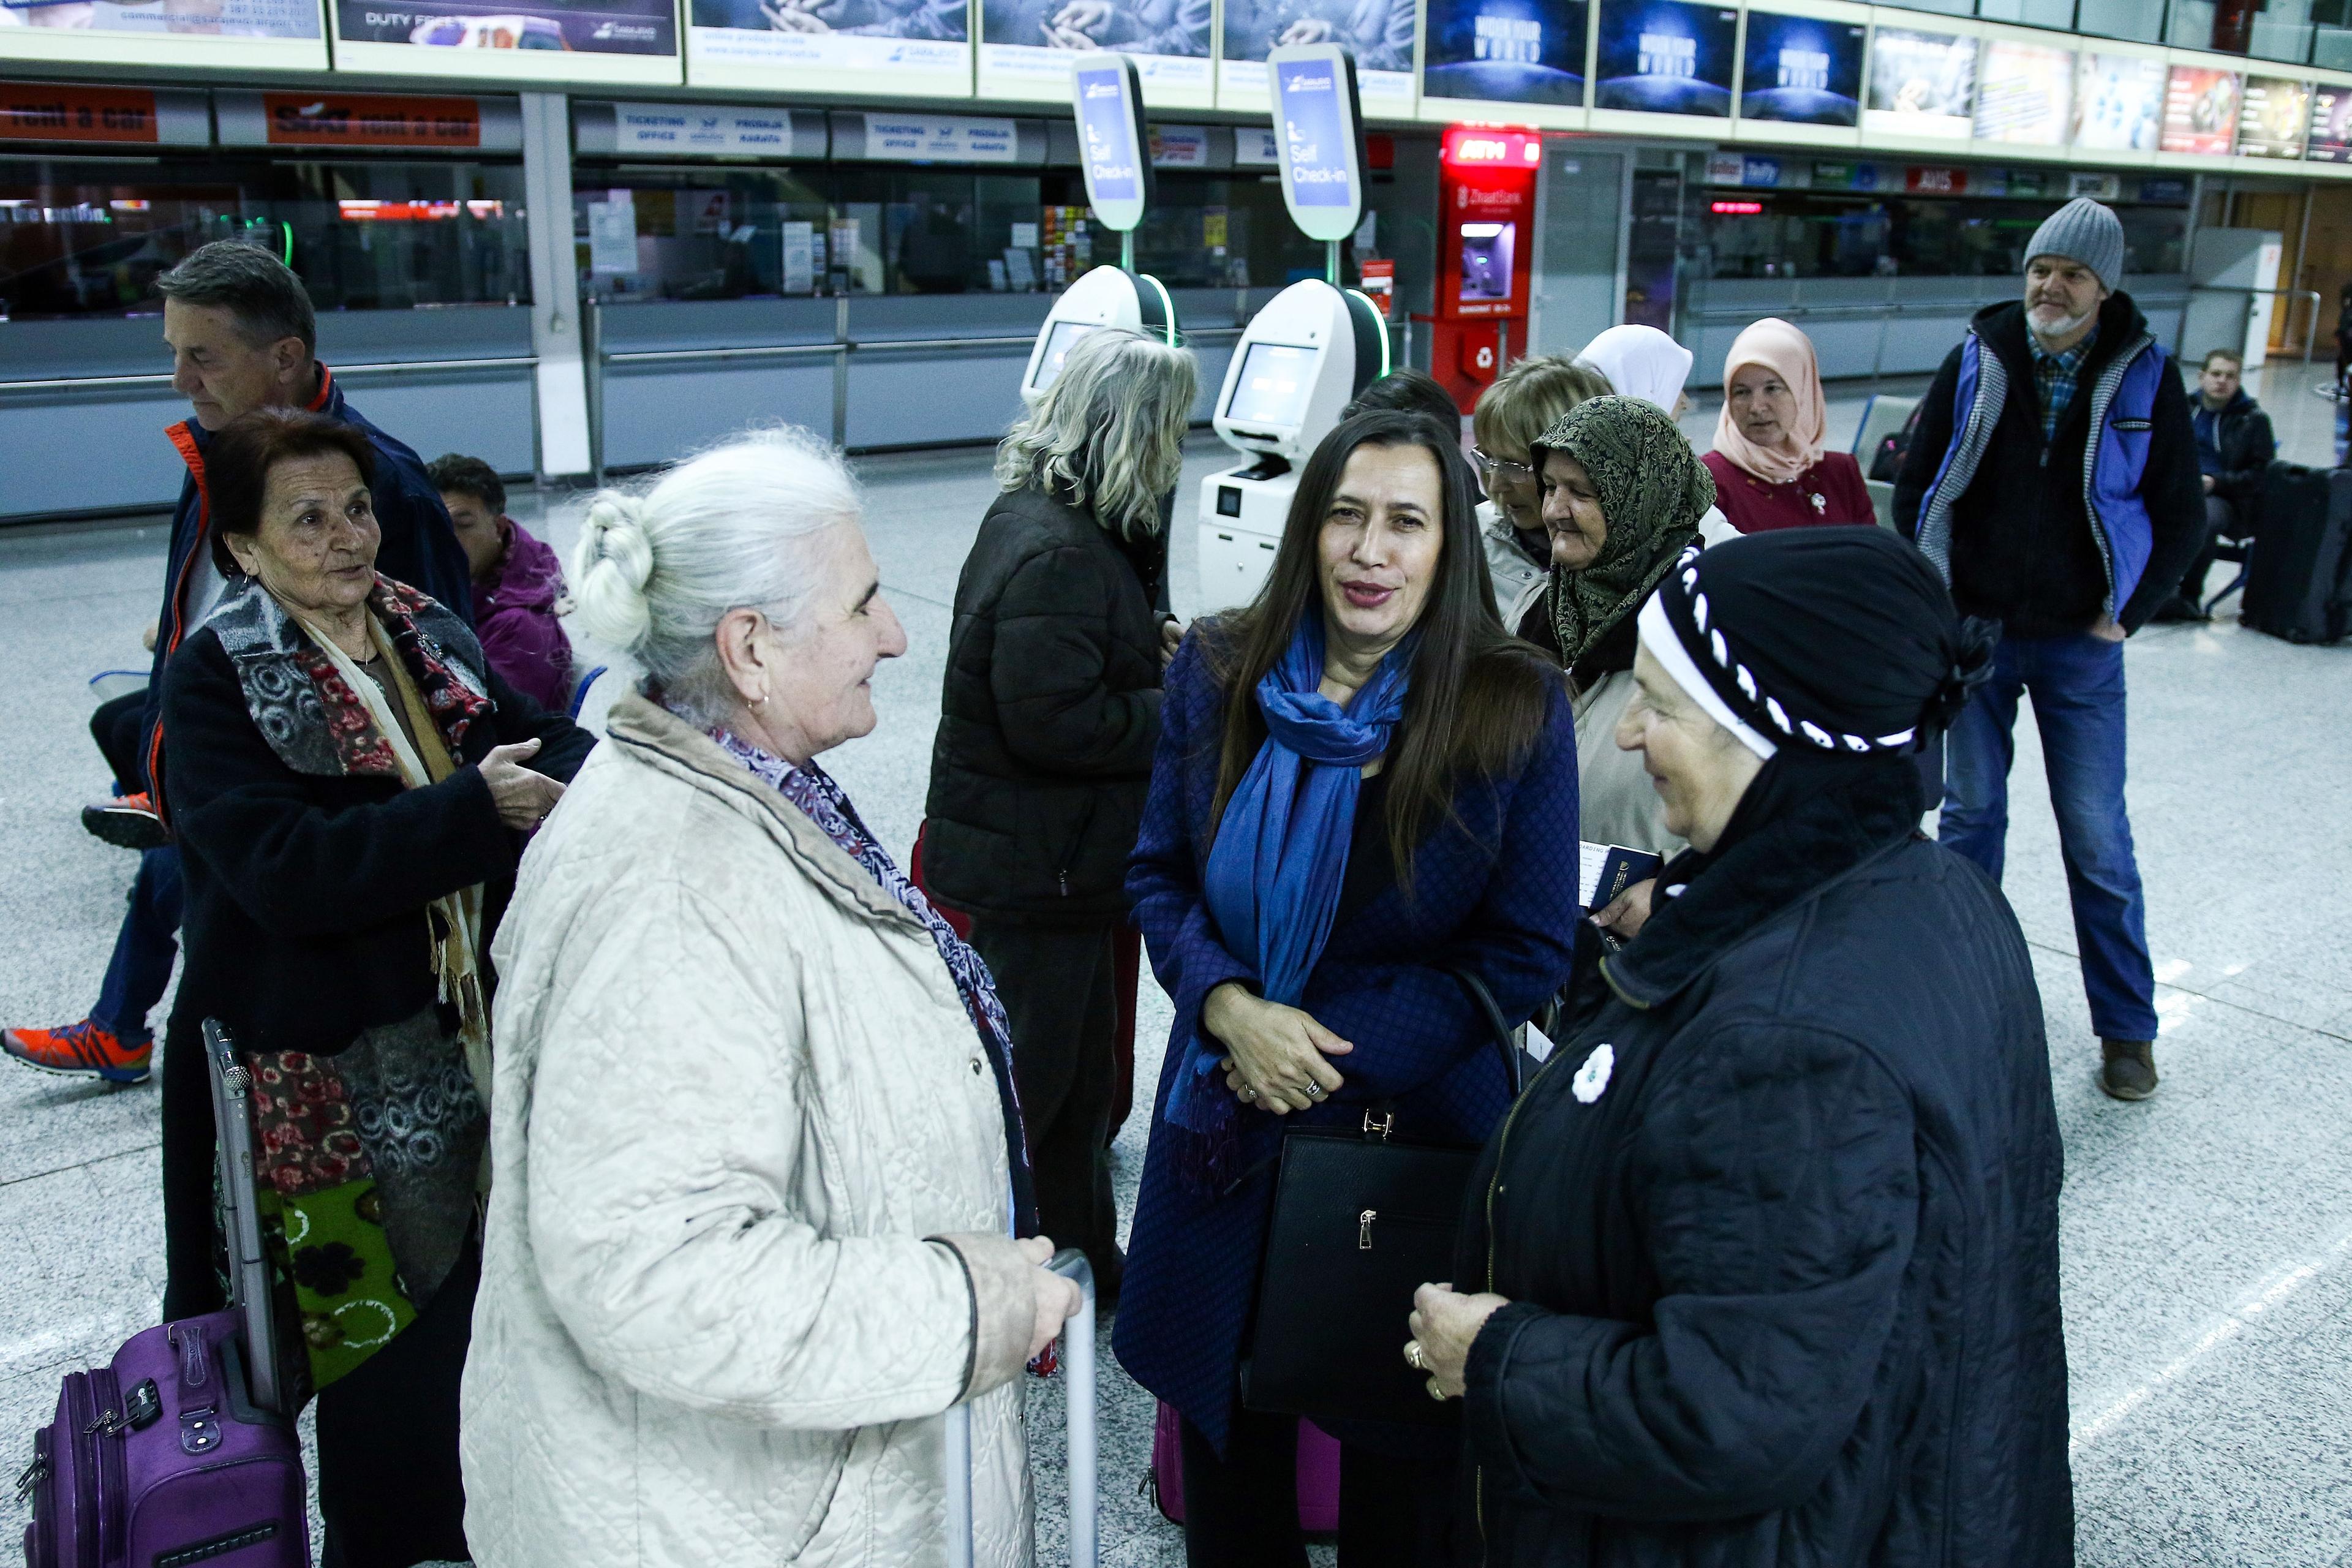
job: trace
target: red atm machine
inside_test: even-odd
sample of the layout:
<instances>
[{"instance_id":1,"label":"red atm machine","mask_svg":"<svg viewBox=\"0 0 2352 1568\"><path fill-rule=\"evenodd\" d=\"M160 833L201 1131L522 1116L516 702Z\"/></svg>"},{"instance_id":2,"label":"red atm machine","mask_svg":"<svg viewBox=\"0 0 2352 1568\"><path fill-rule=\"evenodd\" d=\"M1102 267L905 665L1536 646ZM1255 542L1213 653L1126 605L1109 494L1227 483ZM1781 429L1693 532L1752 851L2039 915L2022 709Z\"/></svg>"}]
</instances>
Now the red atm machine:
<instances>
[{"instance_id":1,"label":"red atm machine","mask_svg":"<svg viewBox=\"0 0 2352 1568\"><path fill-rule=\"evenodd\" d=\"M1445 132L1442 147L1440 252L1434 315L1431 317L1433 374L1450 390L1465 414L1507 361L1525 356L1527 340L1536 184L1543 153L1540 132L1457 123Z\"/></svg>"}]
</instances>

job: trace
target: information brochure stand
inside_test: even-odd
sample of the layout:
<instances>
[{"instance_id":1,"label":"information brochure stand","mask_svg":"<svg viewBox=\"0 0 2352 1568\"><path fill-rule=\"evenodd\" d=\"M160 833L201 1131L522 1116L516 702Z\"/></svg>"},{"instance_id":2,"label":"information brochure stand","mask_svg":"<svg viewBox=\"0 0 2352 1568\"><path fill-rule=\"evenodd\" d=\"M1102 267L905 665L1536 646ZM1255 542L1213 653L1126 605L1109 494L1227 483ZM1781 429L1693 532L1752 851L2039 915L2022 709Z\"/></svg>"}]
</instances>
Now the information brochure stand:
<instances>
[{"instance_id":1,"label":"information brochure stand","mask_svg":"<svg viewBox=\"0 0 2352 1568\"><path fill-rule=\"evenodd\" d=\"M1135 271L1133 235L1156 193L1137 69L1126 56L1114 53L1088 57L1072 71L1073 105L1089 205L1095 220L1121 236L1121 265L1092 268L1058 298L1040 331L1022 384L1024 401L1034 402L1055 381L1074 344L1087 332L1108 326L1151 334L1174 346L1180 340L1173 301L1158 279Z\"/></svg>"},{"instance_id":2,"label":"information brochure stand","mask_svg":"<svg viewBox=\"0 0 2352 1568\"><path fill-rule=\"evenodd\" d=\"M1342 45L1318 44L1277 47L1268 58L1282 192L1290 217L1301 232L1327 247L1327 279L1295 282L1254 317L1235 348L1216 403L1213 423L1218 437L1253 460L1202 482L1198 563L1202 613L1249 603L1261 589L1275 560L1297 483L1297 469L1337 423L1342 407L1391 368L1385 313L1362 291L1339 288L1339 244L1361 222L1365 185L1358 91L1353 57Z\"/></svg>"}]
</instances>

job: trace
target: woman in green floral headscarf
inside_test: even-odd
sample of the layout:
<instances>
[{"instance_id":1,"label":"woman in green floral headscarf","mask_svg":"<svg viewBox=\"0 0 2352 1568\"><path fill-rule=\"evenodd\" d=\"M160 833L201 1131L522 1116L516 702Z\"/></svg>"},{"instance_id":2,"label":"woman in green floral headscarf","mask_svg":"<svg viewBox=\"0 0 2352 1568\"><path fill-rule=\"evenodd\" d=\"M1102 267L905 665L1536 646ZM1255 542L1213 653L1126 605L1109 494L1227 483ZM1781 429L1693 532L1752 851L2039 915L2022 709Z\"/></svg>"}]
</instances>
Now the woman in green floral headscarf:
<instances>
[{"instance_id":1,"label":"woman in green floral headscarf","mask_svg":"<svg viewBox=\"0 0 2352 1568\"><path fill-rule=\"evenodd\" d=\"M1664 827L1663 805L1636 753L1618 750L1612 735L1634 691L1635 614L1658 581L1689 545L1737 537L1716 507L1714 482L1671 417L1647 399L1612 395L1588 399L1554 422L1530 449L1541 485L1543 520L1550 539L1552 568L1539 622L1549 633L1549 647L1570 674L1578 739L1582 839L1673 856L1685 845ZM1629 936L1647 910L1646 889L1630 892L1603 913L1603 925Z\"/></svg>"}]
</instances>

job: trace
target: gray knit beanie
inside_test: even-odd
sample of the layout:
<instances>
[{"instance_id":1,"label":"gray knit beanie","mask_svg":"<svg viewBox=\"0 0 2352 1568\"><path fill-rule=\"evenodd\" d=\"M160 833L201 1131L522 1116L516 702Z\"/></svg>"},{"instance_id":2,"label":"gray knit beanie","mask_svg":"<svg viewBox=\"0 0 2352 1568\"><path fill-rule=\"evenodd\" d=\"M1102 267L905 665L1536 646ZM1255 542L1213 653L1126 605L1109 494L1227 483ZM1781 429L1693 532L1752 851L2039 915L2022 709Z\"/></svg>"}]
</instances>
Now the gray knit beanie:
<instances>
[{"instance_id":1,"label":"gray knit beanie","mask_svg":"<svg viewBox=\"0 0 2352 1568\"><path fill-rule=\"evenodd\" d=\"M2077 197L2056 211L2039 226L2024 254L2027 264L2042 256L2055 256L2075 260L2094 272L2104 287L2112 291L2121 283L2125 257L2125 239L2120 221L2112 209L2089 197Z\"/></svg>"}]
</instances>

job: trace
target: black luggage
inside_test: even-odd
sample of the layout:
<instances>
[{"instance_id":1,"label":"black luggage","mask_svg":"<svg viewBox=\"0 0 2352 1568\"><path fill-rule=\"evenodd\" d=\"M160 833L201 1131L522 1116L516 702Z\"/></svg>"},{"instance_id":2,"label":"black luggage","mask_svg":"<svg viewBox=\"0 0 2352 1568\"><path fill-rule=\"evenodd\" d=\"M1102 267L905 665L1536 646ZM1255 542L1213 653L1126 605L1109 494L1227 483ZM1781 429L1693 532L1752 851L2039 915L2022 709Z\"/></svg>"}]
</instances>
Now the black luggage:
<instances>
[{"instance_id":1,"label":"black luggage","mask_svg":"<svg viewBox=\"0 0 2352 1568\"><path fill-rule=\"evenodd\" d=\"M2333 643L2347 630L2347 563L2352 557L2352 469L2311 468L2277 460L2266 475L2259 525L2243 592L2242 620L2251 627L2295 643Z\"/></svg>"}]
</instances>

